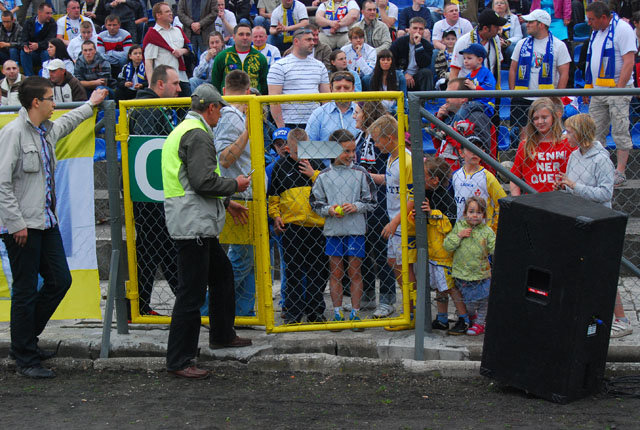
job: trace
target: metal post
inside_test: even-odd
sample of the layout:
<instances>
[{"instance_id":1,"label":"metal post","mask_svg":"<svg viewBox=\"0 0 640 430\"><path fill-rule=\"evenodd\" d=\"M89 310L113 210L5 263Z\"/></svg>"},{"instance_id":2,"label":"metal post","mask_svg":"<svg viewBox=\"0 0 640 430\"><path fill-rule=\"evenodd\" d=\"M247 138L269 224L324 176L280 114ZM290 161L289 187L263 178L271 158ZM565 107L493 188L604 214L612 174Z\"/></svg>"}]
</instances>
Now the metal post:
<instances>
[{"instance_id":1,"label":"metal post","mask_svg":"<svg viewBox=\"0 0 640 430\"><path fill-rule=\"evenodd\" d=\"M114 303L114 297L116 292L116 288L119 269L120 255L120 251L117 249L113 249L110 264L110 269L109 284L107 293L107 297L104 316L102 338L100 358L108 358L110 349L110 337Z\"/></svg>"},{"instance_id":2,"label":"metal post","mask_svg":"<svg viewBox=\"0 0 640 430\"><path fill-rule=\"evenodd\" d=\"M414 269L416 273L416 307L414 316L415 320L415 337L414 360L424 360L424 332L431 333L431 315L429 278L427 274L428 262L427 229L426 215L421 211L421 205L425 198L424 156L422 142L422 125L420 113L420 99L410 94L409 99L409 125L412 147L412 157L414 200L416 233L417 260Z\"/></svg>"},{"instance_id":3,"label":"metal post","mask_svg":"<svg viewBox=\"0 0 640 430\"><path fill-rule=\"evenodd\" d=\"M115 113L115 102L111 101L105 101L102 105L104 109L105 135L107 163L109 203L110 215L111 238L112 250L117 250L119 254L119 261L114 288L115 288L116 312L117 329L119 334L128 334L128 326L127 324L128 316L124 285L123 274L121 268L123 268L122 231L122 218L120 206L120 178L115 137L115 126L116 122ZM110 278L110 289L114 280ZM109 274L113 277L113 272Z\"/></svg>"}]
</instances>

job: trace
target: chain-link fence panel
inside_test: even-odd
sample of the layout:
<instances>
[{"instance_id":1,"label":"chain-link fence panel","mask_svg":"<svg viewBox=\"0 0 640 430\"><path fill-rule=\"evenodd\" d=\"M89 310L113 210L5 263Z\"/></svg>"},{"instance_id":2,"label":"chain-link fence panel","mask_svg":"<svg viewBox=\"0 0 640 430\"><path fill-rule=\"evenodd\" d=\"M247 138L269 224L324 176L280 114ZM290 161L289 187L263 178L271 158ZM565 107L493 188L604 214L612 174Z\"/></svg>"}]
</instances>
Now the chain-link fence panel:
<instances>
[{"instance_id":1,"label":"chain-link fence panel","mask_svg":"<svg viewBox=\"0 0 640 430\"><path fill-rule=\"evenodd\" d=\"M493 103L494 113L489 113L487 99L467 93L462 97L434 98L431 94L423 104L424 109L449 125L537 191L563 190L629 214L623 256L630 264L622 263L617 301L611 335L617 337L629 334L638 323L637 303L640 303L640 280L637 269L640 262L640 248L638 244L640 172L640 128L637 95L606 93L585 97L575 91L555 91L552 97L542 99L543 92L528 97L498 97L488 100ZM423 119L423 149L425 153L447 160L453 170L451 190L459 208L466 200L458 197L455 176L470 162L475 162L455 140L446 135ZM449 308L445 308L443 294L434 292L432 305L433 329L444 329L456 324L463 309L448 301ZM507 195L522 191L498 170L496 175ZM488 125L490 129L489 140L485 137L477 127L484 128ZM487 199L487 223L491 222L491 200ZM483 191L491 189L488 180L484 187L474 187ZM454 85L448 90L465 90ZM480 117L476 113L483 113L487 119ZM468 172L463 175L469 182ZM500 96L511 94L503 91ZM428 252L432 254L432 243ZM460 212L455 218L461 219Z\"/></svg>"},{"instance_id":2,"label":"chain-link fence panel","mask_svg":"<svg viewBox=\"0 0 640 430\"><path fill-rule=\"evenodd\" d=\"M289 96L291 101L281 103L282 98L259 97L260 101L269 107L270 115L266 120L279 119L271 128L275 128L270 149L274 160L267 165L271 268L273 288L274 331L288 331L321 329L362 331L367 326L386 326L390 329L410 329L410 284L414 282L415 238L411 227L401 216L413 205L410 152L404 148L404 105L400 109L400 125L392 113L403 100L393 93L379 94L341 94L336 92L323 98L324 104L316 103L323 97Z\"/></svg>"}]
</instances>

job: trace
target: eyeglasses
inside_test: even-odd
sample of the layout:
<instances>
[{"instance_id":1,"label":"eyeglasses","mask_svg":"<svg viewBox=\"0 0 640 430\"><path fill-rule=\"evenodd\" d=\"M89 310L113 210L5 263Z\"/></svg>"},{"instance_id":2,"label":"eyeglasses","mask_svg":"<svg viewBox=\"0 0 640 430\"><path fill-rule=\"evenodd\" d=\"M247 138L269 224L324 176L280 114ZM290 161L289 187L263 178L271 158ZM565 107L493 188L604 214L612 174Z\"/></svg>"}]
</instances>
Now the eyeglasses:
<instances>
[{"instance_id":1,"label":"eyeglasses","mask_svg":"<svg viewBox=\"0 0 640 430\"><path fill-rule=\"evenodd\" d=\"M46 101L54 102L54 97L52 96L50 97L46 97L38 98L39 100L43 101L47 100Z\"/></svg>"}]
</instances>

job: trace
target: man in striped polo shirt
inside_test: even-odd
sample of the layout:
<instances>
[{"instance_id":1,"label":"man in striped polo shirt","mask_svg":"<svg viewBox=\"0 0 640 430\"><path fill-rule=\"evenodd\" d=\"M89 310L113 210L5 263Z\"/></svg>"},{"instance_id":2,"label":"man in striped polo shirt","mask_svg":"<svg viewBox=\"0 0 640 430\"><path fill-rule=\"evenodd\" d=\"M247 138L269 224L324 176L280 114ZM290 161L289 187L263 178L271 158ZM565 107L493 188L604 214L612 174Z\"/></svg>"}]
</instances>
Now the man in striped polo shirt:
<instances>
[{"instance_id":1,"label":"man in striped polo shirt","mask_svg":"<svg viewBox=\"0 0 640 430\"><path fill-rule=\"evenodd\" d=\"M313 51L313 37L310 28L297 29L293 36L293 49L291 54L286 56L272 65L267 76L269 95L286 94L308 94L329 92L329 84L328 73L324 64L314 58L308 58ZM271 104L271 112L278 128L284 127L295 128L304 128L311 113L318 105L318 103L289 103L285 104Z\"/></svg>"},{"instance_id":2,"label":"man in striped polo shirt","mask_svg":"<svg viewBox=\"0 0 640 430\"><path fill-rule=\"evenodd\" d=\"M132 45L132 39L131 34L127 31L120 28L120 18L116 15L109 15L105 20L105 26L107 30L101 32L97 38L97 50L111 65L112 76L116 77L120 72L121 68L127 63L128 57L128 53Z\"/></svg>"}]
</instances>

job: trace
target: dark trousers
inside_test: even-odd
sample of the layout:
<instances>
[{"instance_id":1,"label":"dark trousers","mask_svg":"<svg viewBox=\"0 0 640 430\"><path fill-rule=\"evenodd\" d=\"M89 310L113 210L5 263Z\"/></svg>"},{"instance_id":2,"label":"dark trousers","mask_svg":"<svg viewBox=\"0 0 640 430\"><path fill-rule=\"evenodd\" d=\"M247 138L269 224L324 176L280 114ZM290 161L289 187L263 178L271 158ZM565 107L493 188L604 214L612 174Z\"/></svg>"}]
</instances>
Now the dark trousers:
<instances>
[{"instance_id":1,"label":"dark trousers","mask_svg":"<svg viewBox=\"0 0 640 430\"><path fill-rule=\"evenodd\" d=\"M518 97L514 97L511 101L511 120L512 138L516 138L519 143L520 132L521 133L528 123L528 112L531 105L534 101ZM514 129L515 126L518 129ZM513 133L517 133L514 136Z\"/></svg>"},{"instance_id":2,"label":"dark trousers","mask_svg":"<svg viewBox=\"0 0 640 430\"><path fill-rule=\"evenodd\" d=\"M235 296L233 270L230 261L216 237L190 240L176 240L178 256L178 275L179 283L173 310L167 349L167 370L179 370L189 366L197 354L201 319L200 309L204 302L208 284L209 291L210 342L227 343L234 339L236 335L233 326L235 318Z\"/></svg>"},{"instance_id":3,"label":"dark trousers","mask_svg":"<svg viewBox=\"0 0 640 430\"><path fill-rule=\"evenodd\" d=\"M387 241L383 238L381 233L386 224L389 222L385 208L379 207L373 212L367 214L367 230L365 235L366 251L366 255L362 265L363 287L363 296L368 299L375 302L375 284L376 278L380 280L380 303L391 305L395 304L396 292L396 281L393 269L387 262Z\"/></svg>"},{"instance_id":4,"label":"dark trousers","mask_svg":"<svg viewBox=\"0 0 640 430\"><path fill-rule=\"evenodd\" d=\"M324 301L323 294L327 281L327 258L324 248L325 240L321 227L304 227L288 223L282 237L282 243L286 268L287 290L285 299L286 319L300 321L304 315L312 315L323 314L326 308Z\"/></svg>"},{"instance_id":5,"label":"dark trousers","mask_svg":"<svg viewBox=\"0 0 640 430\"><path fill-rule=\"evenodd\" d=\"M412 88L408 88L408 91L428 91L433 90L434 86L434 81L432 72L429 67L419 69L415 75L414 74L415 86Z\"/></svg>"},{"instance_id":6,"label":"dark trousers","mask_svg":"<svg viewBox=\"0 0 640 430\"><path fill-rule=\"evenodd\" d=\"M156 272L159 266L172 291L176 294L178 283L178 269L175 242L169 235L166 226L163 203L149 202L133 202L134 216L136 232L136 244L138 272L139 309L141 314L146 314L151 310L150 303Z\"/></svg>"},{"instance_id":7,"label":"dark trousers","mask_svg":"<svg viewBox=\"0 0 640 430\"><path fill-rule=\"evenodd\" d=\"M8 254L13 278L11 308L11 347L19 367L38 366L40 362L37 351L38 337L70 287L72 280L68 266L59 229L56 226L45 230L28 229L27 243L24 247L18 246L11 235L5 234L3 238ZM44 281L42 288L38 291L38 273Z\"/></svg>"}]
</instances>

